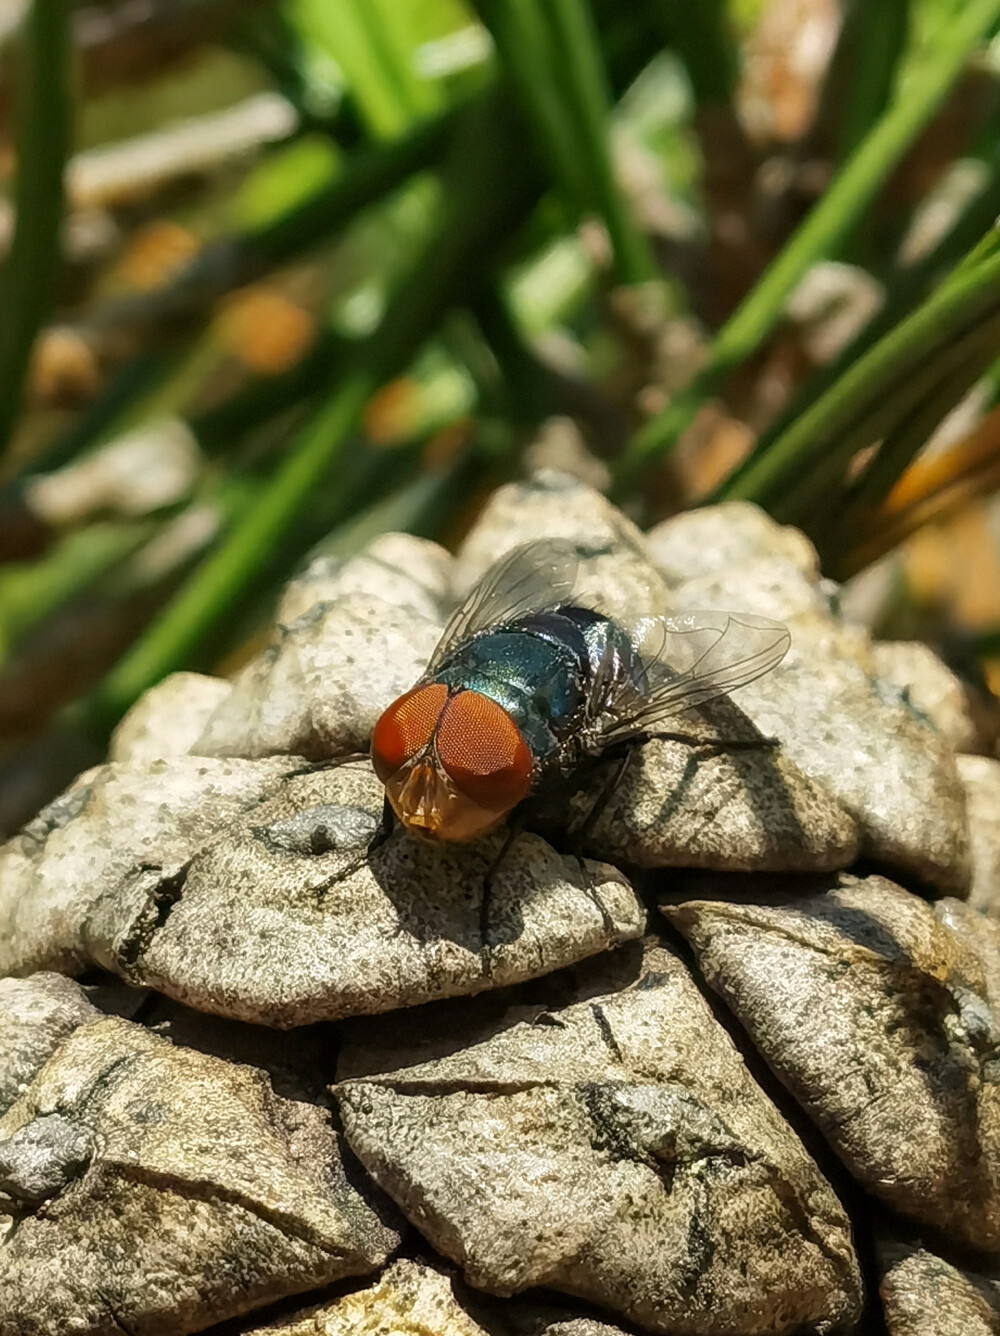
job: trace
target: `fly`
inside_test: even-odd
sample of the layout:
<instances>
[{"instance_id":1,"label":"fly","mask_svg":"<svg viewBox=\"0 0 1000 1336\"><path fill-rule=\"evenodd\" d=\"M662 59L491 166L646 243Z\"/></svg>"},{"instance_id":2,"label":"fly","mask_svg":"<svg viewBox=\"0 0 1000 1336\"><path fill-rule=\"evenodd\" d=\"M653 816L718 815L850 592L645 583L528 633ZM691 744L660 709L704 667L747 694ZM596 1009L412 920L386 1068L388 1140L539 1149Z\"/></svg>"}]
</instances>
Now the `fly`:
<instances>
[{"instance_id":1,"label":"fly","mask_svg":"<svg viewBox=\"0 0 1000 1336\"><path fill-rule=\"evenodd\" d=\"M578 593L578 556L572 543L544 539L518 548L487 572L449 622L421 680L383 712L372 733L371 758L393 812L408 831L443 841L470 841L496 825L551 777L567 777L614 746L647 737L677 713L728 693L773 669L786 654L791 639L785 626L750 614L706 613L639 618L627 623L600 610L600 599Z\"/></svg>"}]
</instances>

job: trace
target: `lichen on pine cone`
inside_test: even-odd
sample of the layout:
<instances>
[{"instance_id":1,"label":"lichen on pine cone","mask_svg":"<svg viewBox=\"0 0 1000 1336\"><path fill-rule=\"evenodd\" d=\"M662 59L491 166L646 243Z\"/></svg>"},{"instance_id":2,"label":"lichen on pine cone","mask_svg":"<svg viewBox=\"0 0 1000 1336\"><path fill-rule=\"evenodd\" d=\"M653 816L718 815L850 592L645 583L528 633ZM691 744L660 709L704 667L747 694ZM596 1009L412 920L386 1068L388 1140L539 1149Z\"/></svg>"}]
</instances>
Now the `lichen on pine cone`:
<instances>
[{"instance_id":1,"label":"lichen on pine cone","mask_svg":"<svg viewBox=\"0 0 1000 1336\"><path fill-rule=\"evenodd\" d=\"M285 589L271 643L231 681L178 673L147 693L117 729L107 763L83 774L0 852L0 1336L183 1336L222 1323L225 1336L420 1332L424 1336L784 1336L888 1329L890 1336L980 1336L1000 1326L1000 769L963 685L925 645L880 644L844 619L807 539L741 502L688 513L641 534L598 493L568 476L546 471L496 492L456 556L408 535L383 535L354 558L319 558ZM430 847L398 831L370 852L383 792L362 752L378 714L417 679L453 605L504 552L543 535L570 540L605 602L632 615L721 609L773 616L790 626L793 647L775 672L696 712L677 736L643 742L577 854L559 839L576 810L545 809L500 858L503 831L471 846Z\"/></svg>"}]
</instances>

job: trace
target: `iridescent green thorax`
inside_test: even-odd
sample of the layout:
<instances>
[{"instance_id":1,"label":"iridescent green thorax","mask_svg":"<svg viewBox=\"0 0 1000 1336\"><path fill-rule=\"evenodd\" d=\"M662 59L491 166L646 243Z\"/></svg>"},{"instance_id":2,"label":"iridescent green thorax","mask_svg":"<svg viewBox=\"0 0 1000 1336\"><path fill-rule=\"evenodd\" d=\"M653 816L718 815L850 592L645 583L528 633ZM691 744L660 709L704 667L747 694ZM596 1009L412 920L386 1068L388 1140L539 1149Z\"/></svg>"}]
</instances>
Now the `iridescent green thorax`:
<instances>
[{"instance_id":1,"label":"iridescent green thorax","mask_svg":"<svg viewBox=\"0 0 1000 1336\"><path fill-rule=\"evenodd\" d=\"M490 698L508 712L521 731L537 762L544 763L557 753L578 720L598 668L611 650L632 662L631 644L625 632L608 619L583 609L567 607L522 618L502 628L474 637L456 651L433 676L452 690L470 689Z\"/></svg>"}]
</instances>

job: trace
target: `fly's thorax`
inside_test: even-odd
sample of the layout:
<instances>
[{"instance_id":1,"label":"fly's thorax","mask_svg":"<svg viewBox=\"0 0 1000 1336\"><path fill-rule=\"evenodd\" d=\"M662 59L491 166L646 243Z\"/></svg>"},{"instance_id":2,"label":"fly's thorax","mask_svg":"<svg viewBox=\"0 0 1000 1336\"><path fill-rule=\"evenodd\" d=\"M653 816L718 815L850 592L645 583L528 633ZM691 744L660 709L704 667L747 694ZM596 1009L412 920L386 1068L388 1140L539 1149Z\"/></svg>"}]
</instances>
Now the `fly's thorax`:
<instances>
[{"instance_id":1,"label":"fly's thorax","mask_svg":"<svg viewBox=\"0 0 1000 1336\"><path fill-rule=\"evenodd\" d=\"M642 692L646 676L628 631L606 616L580 606L568 605L521 617L500 628L473 637L445 662L435 677L454 688L467 687L484 693L503 707L516 720L541 768L572 769L574 758L594 754L598 723L624 685Z\"/></svg>"},{"instance_id":2,"label":"fly's thorax","mask_svg":"<svg viewBox=\"0 0 1000 1336\"><path fill-rule=\"evenodd\" d=\"M514 719L538 763L542 766L558 752L564 738L579 718L586 688L585 668L574 646L525 631L515 626L473 638L442 665L434 677L452 690L474 690L494 701Z\"/></svg>"}]
</instances>

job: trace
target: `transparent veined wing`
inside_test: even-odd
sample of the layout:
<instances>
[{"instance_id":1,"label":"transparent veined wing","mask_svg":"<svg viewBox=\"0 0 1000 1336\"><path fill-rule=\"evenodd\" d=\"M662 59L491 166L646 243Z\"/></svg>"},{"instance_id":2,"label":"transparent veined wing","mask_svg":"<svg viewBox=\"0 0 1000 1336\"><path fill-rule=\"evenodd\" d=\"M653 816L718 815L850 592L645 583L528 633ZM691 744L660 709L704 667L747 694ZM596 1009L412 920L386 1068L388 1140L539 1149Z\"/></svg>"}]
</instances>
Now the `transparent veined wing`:
<instances>
[{"instance_id":1,"label":"transparent veined wing","mask_svg":"<svg viewBox=\"0 0 1000 1336\"><path fill-rule=\"evenodd\" d=\"M785 625L747 613L710 612L642 619L629 629L646 679L645 684L627 684L609 704L608 712L599 732L605 744L650 731L681 712L727 694L769 672L782 661L790 645L790 635Z\"/></svg>"},{"instance_id":2,"label":"transparent veined wing","mask_svg":"<svg viewBox=\"0 0 1000 1336\"><path fill-rule=\"evenodd\" d=\"M433 671L445 660L457 644L478 632L509 622L520 616L553 608L572 601L578 574L579 560L575 546L567 540L537 540L516 548L487 571L449 621L428 665L428 671Z\"/></svg>"}]
</instances>

